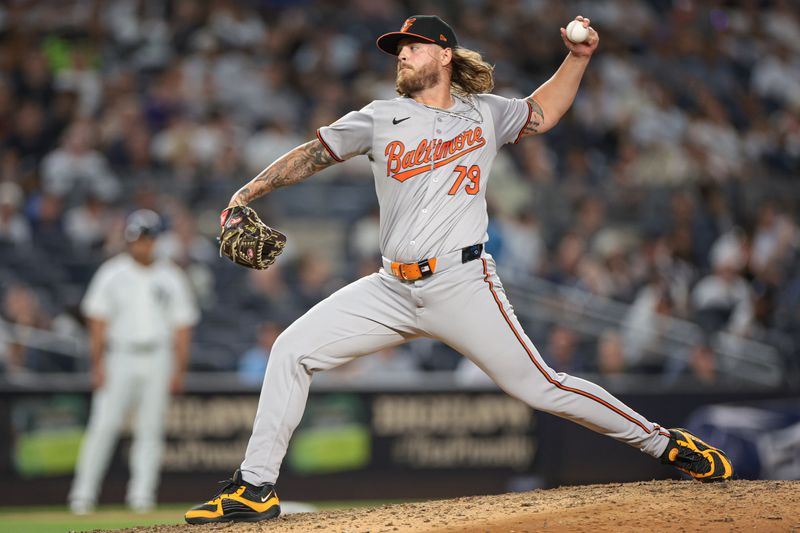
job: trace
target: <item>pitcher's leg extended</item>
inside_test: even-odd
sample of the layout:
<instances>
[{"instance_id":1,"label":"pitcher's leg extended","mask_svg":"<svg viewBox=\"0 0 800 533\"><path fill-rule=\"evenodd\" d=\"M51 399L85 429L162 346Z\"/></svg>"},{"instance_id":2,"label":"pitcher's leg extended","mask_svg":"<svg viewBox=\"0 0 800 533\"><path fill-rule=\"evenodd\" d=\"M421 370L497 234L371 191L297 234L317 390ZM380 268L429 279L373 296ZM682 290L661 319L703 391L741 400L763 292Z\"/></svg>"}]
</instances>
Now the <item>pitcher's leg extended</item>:
<instances>
[{"instance_id":1,"label":"pitcher's leg extended","mask_svg":"<svg viewBox=\"0 0 800 533\"><path fill-rule=\"evenodd\" d=\"M450 293L452 297L430 316L448 318L423 324L426 330L449 344L476 363L504 390L535 408L570 420L631 445L701 481L717 481L730 478L734 471L725 453L707 444L685 430L667 430L649 421L601 387L588 381L552 370L543 360L521 327L507 299L501 283L495 272L493 260L488 256L480 261L461 266L461 279L454 279L432 289ZM447 283L458 284L459 290L449 288Z\"/></svg>"},{"instance_id":2,"label":"pitcher's leg extended","mask_svg":"<svg viewBox=\"0 0 800 533\"><path fill-rule=\"evenodd\" d=\"M280 511L273 488L291 436L303 414L313 373L338 366L360 356L401 344L419 334L408 325L414 324L413 306L403 293L403 286L377 273L350 284L318 304L280 335L271 350L252 433L243 462L228 486L215 498L190 510L185 517L188 523L198 523L237 520L262 520L276 516Z\"/></svg>"},{"instance_id":3,"label":"pitcher's leg extended","mask_svg":"<svg viewBox=\"0 0 800 533\"><path fill-rule=\"evenodd\" d=\"M473 361L493 379L502 389L536 409L565 418L636 447L655 457L660 457L667 445L669 433L630 408L601 387L585 380L552 370L543 360L533 344L524 332L507 299L501 283L494 270L494 263L490 255L481 260L463 265L458 272L469 280L462 280L460 286L443 305L449 308L447 312L438 309L432 316L449 316L449 320L431 325L432 333Z\"/></svg>"},{"instance_id":4,"label":"pitcher's leg extended","mask_svg":"<svg viewBox=\"0 0 800 533\"><path fill-rule=\"evenodd\" d=\"M252 433L241 468L244 480L252 483L275 482L292 433L302 417L313 373L336 367L358 357L404 343L416 335L405 325L413 323L413 311L410 302L387 285L385 277L375 274L355 282L322 301L294 323L278 338L271 351Z\"/></svg>"}]
</instances>

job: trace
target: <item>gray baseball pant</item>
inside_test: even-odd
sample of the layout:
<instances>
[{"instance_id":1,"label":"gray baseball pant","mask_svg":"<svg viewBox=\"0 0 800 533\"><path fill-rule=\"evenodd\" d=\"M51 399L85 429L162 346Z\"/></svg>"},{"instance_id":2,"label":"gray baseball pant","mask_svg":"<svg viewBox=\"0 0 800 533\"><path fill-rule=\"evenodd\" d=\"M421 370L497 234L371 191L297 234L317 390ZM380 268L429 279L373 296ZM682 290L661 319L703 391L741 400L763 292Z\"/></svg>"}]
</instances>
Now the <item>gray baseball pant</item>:
<instances>
[{"instance_id":1,"label":"gray baseball pant","mask_svg":"<svg viewBox=\"0 0 800 533\"><path fill-rule=\"evenodd\" d=\"M470 359L492 378L504 391L535 409L562 417L633 446L657 458L663 453L669 440L668 433L627 406L602 388L588 381L555 371L548 367L520 326L497 275L493 258L485 253L480 259L457 265L420 281L403 281L382 270L346 286L318 304L290 326L277 340L271 351L252 433L241 468L244 480L252 484L275 483L291 436L303 414L313 373L336 367L358 357L398 345L419 336L439 339Z\"/></svg>"}]
</instances>

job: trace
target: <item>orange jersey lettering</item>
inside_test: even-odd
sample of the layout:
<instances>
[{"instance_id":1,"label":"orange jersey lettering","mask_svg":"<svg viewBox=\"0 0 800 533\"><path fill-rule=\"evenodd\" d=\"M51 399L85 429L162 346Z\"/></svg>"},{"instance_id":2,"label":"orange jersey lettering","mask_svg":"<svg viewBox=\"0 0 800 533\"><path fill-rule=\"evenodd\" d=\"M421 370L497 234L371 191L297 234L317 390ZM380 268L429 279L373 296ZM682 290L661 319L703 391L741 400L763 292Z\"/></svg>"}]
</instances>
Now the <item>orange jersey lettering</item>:
<instances>
[{"instance_id":1,"label":"orange jersey lettering","mask_svg":"<svg viewBox=\"0 0 800 533\"><path fill-rule=\"evenodd\" d=\"M387 159L386 175L401 182L433 168L438 168L486 145L486 141L481 127L475 127L460 134L449 140L434 139L430 140L424 139L416 146L407 150L403 142L398 140L391 141L386 146L384 153Z\"/></svg>"}]
</instances>

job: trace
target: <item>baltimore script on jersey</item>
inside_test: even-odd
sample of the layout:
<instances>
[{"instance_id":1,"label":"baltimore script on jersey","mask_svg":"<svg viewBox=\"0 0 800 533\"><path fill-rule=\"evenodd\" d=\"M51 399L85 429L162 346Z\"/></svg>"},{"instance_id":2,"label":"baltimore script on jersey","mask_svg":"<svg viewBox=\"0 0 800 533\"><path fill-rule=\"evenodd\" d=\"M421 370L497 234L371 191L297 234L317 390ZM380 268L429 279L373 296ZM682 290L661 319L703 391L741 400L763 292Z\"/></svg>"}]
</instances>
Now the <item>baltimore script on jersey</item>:
<instances>
[{"instance_id":1,"label":"baltimore script on jersey","mask_svg":"<svg viewBox=\"0 0 800 533\"><path fill-rule=\"evenodd\" d=\"M421 140L417 146L406 151L405 144L399 140L392 141L386 146L385 155L387 159L387 176L402 182L421 173L431 170L430 162L434 169L445 165L485 145L486 141L481 127L477 126L457 135L450 140L434 139L429 140L425 139Z\"/></svg>"}]
</instances>

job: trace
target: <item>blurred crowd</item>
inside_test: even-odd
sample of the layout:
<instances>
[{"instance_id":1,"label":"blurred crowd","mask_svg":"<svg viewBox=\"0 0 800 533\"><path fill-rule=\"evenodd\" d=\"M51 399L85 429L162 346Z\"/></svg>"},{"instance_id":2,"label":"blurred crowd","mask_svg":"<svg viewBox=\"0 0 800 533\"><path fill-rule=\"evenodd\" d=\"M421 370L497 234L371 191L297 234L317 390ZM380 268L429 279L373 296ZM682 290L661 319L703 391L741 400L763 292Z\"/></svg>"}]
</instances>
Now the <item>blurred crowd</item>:
<instances>
[{"instance_id":1,"label":"blurred crowd","mask_svg":"<svg viewBox=\"0 0 800 533\"><path fill-rule=\"evenodd\" d=\"M76 307L98 262L124 249L121 221L135 207L161 212L170 224L157 249L187 270L205 314L192 350L195 370L235 370L260 378L271 343L282 327L341 285L378 268L376 208L369 165L360 157L332 168L294 190L281 191L256 204L269 224L297 228L289 237L297 245L269 271L246 272L219 261L215 248L216 214L241 184L289 149L313 137L315 129L372 100L394 97L394 61L372 45L378 34L396 29L413 13L438 13L454 27L463 46L480 51L495 66L496 94L525 97L552 74L567 53L557 31L577 14L590 17L602 40L571 111L553 131L502 151L494 165L488 199L492 218L489 246L507 283L523 284L533 276L631 305L619 328L589 340L568 324L549 324L540 349L557 370L614 374L635 371L665 375L665 383L687 373L704 385L720 381L711 339L719 330L778 348L790 377L800 364L800 265L798 229L800 134L800 5L790 1L607 0L579 2L532 0L397 1L203 0L13 0L0 4L0 322L0 360L5 371L80 370L80 361L27 340L41 330L76 337L84 327ZM707 334L680 366L650 356L661 320L669 317L694 321ZM445 349L424 345L379 356L351 372L374 372L374 368L455 369L459 360ZM310 228L341 228L341 239L325 242Z\"/></svg>"}]
</instances>

